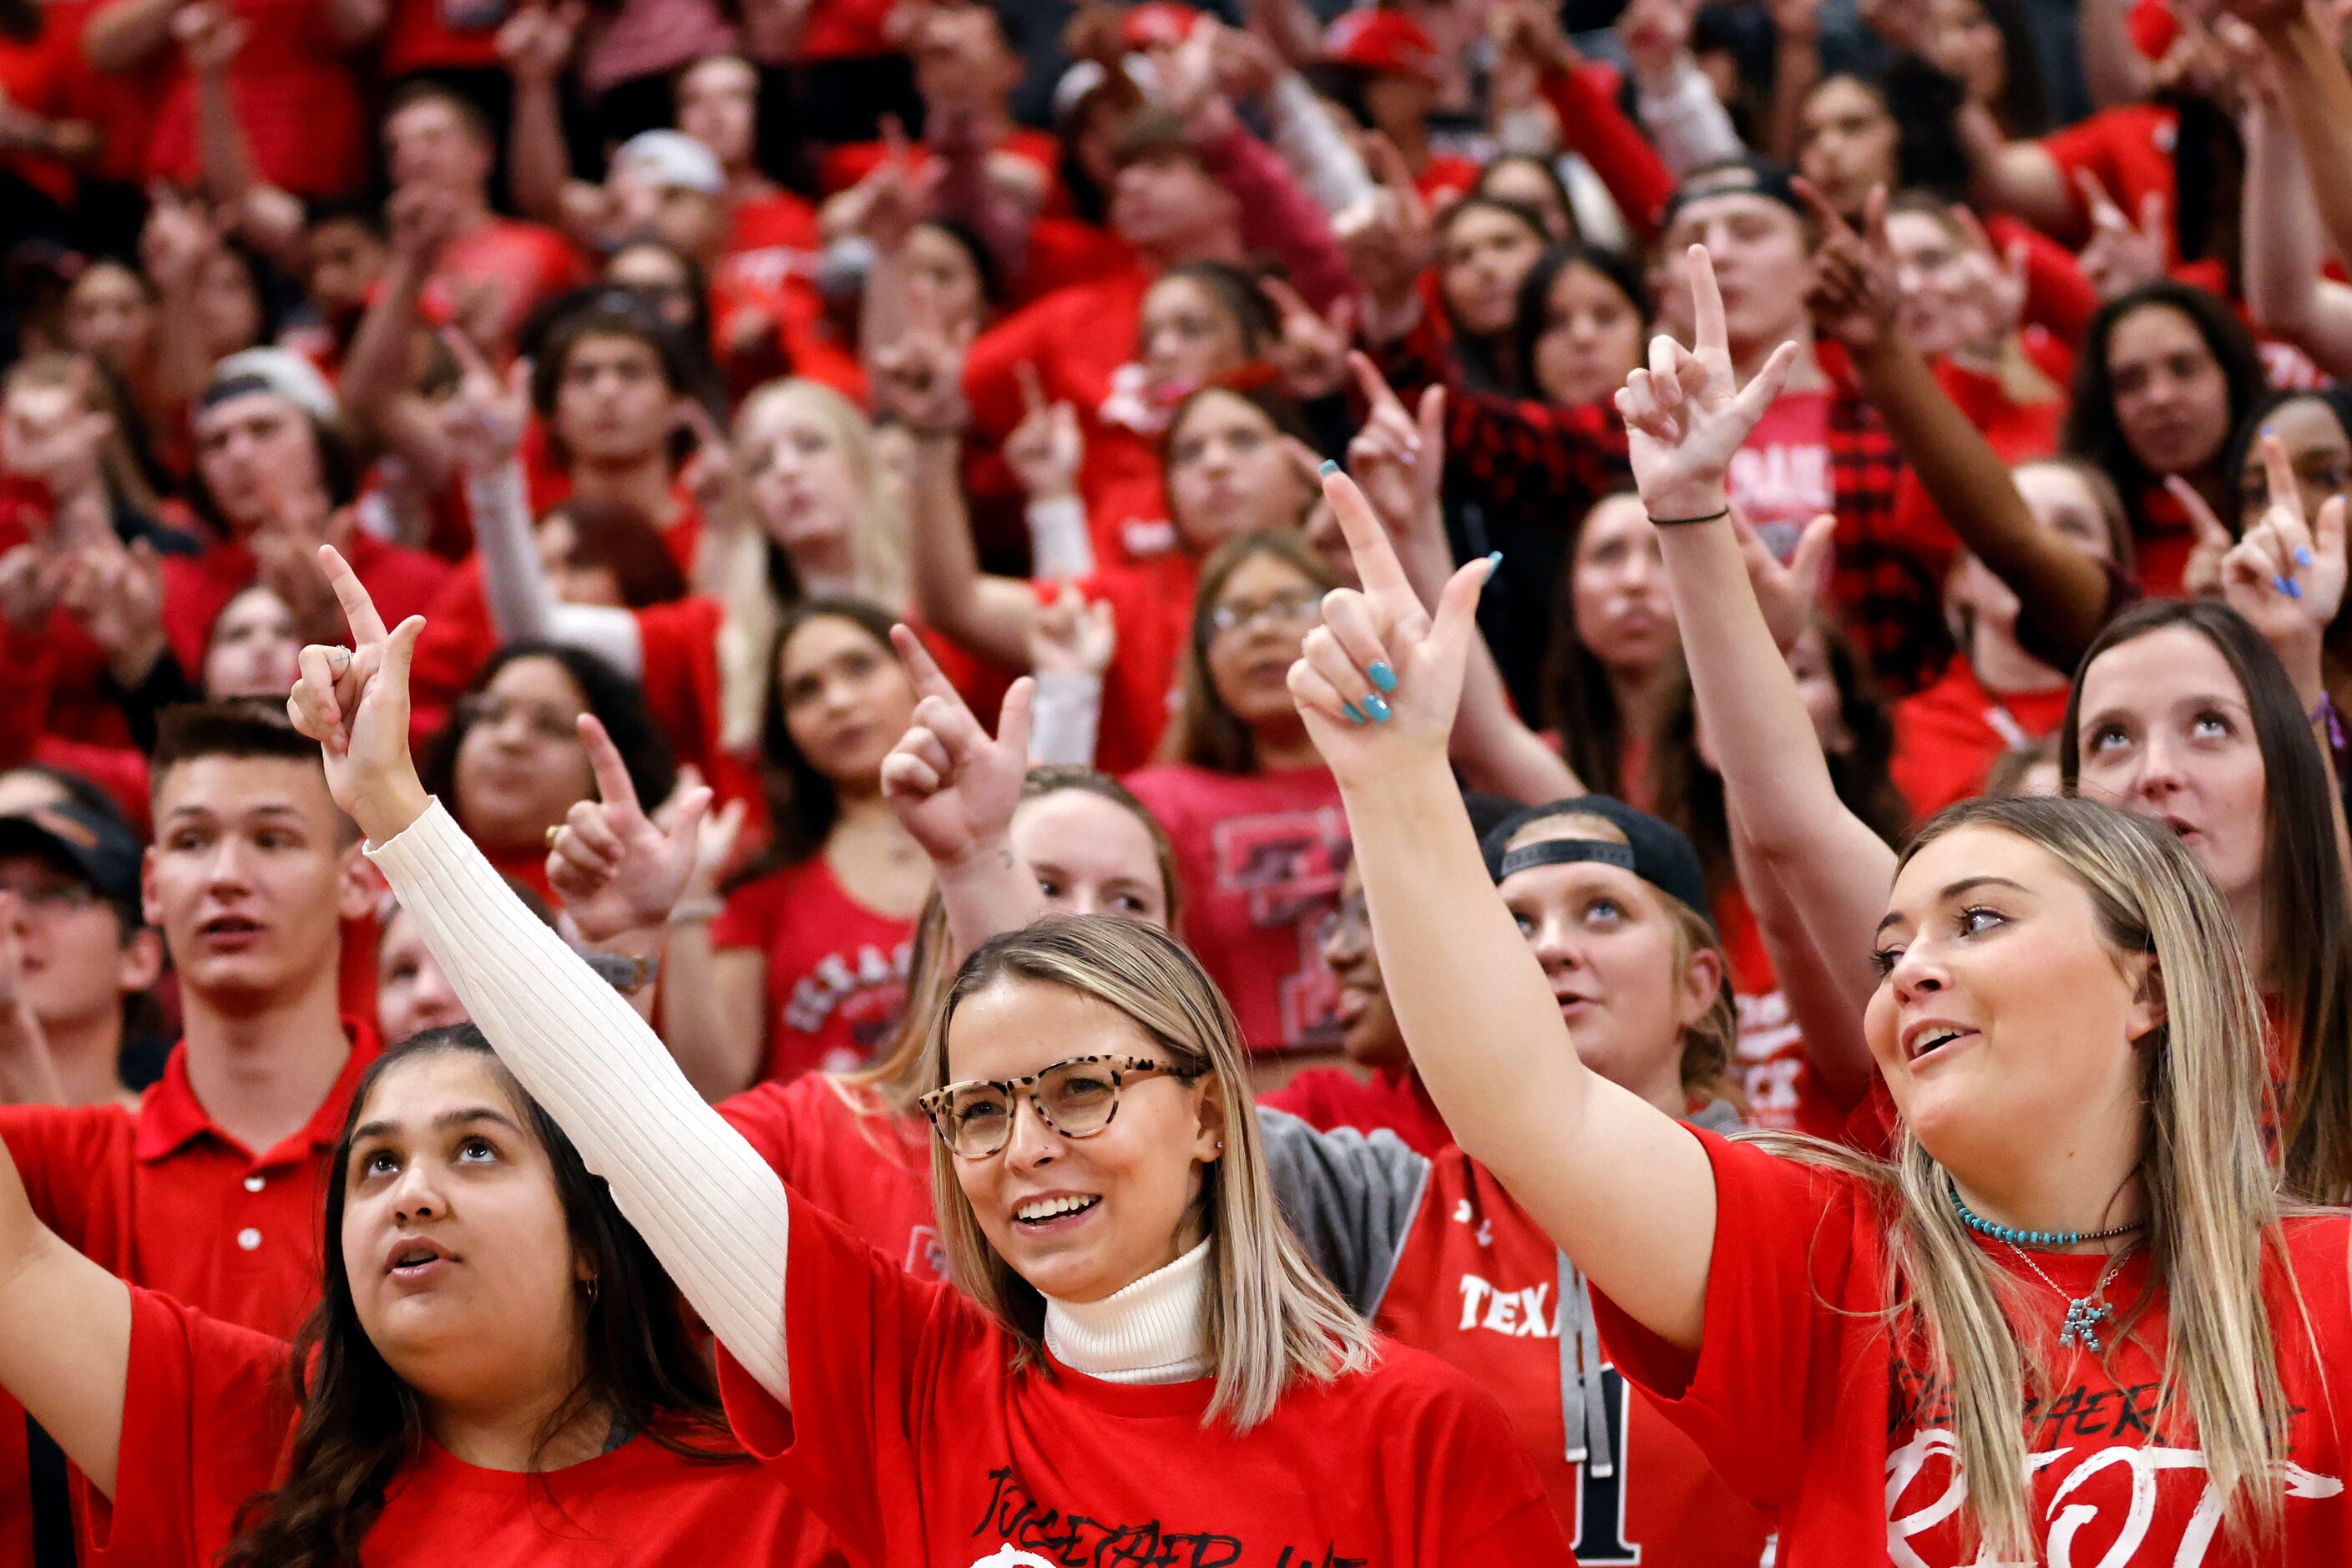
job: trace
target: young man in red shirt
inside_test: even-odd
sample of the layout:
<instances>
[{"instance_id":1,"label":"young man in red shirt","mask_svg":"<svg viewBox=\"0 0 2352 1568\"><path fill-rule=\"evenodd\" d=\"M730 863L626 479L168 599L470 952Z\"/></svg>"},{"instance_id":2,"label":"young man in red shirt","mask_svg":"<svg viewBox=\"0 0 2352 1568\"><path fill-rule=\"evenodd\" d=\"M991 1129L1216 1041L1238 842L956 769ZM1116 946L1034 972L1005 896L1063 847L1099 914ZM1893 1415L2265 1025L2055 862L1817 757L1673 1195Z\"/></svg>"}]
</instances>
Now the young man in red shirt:
<instances>
[{"instance_id":1,"label":"young man in red shirt","mask_svg":"<svg viewBox=\"0 0 2352 1568\"><path fill-rule=\"evenodd\" d=\"M0 1107L0 1128L39 1216L71 1246L121 1276L232 1322L290 1337L317 1291L320 1162L333 1150L353 1084L379 1047L368 1020L338 1016L341 921L370 916L377 894L353 828L330 797L317 746L295 733L275 704L254 700L173 710L163 718L152 761L154 838L140 885L147 921L160 930L178 974L184 1036L135 1111L121 1105ZM63 1500L43 1491L30 1512L7 1501L24 1496L24 1422L0 1419L0 1521L57 1517ZM0 1554L12 1544L0 1522Z\"/></svg>"}]
</instances>

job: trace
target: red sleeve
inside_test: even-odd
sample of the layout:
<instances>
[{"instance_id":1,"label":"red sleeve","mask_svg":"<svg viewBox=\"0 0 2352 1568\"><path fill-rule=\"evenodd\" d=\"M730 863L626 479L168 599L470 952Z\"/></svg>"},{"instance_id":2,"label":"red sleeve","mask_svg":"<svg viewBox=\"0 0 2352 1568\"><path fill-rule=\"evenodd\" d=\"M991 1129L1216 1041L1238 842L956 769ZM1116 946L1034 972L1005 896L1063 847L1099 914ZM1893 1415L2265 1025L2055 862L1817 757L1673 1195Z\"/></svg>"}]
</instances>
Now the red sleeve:
<instances>
[{"instance_id":1,"label":"red sleeve","mask_svg":"<svg viewBox=\"0 0 2352 1568\"><path fill-rule=\"evenodd\" d=\"M1324 214L1270 147L1237 127L1218 142L1199 148L1202 161L1213 176L1238 200L1245 243L1252 248L1272 252L1282 259L1298 293L1319 311L1356 291L1354 279Z\"/></svg>"},{"instance_id":2,"label":"red sleeve","mask_svg":"<svg viewBox=\"0 0 2352 1568\"><path fill-rule=\"evenodd\" d=\"M16 1164L34 1214L77 1250L89 1251L93 1211L120 1184L106 1174L109 1152L129 1145L131 1116L120 1107L71 1107L23 1105L0 1108L0 1135Z\"/></svg>"},{"instance_id":3,"label":"red sleeve","mask_svg":"<svg viewBox=\"0 0 2352 1568\"><path fill-rule=\"evenodd\" d=\"M1618 1370L1696 1441L1733 1489L1761 1505L1776 1505L1790 1497L1807 1449L1808 1404L1819 1391L1831 1395L1838 1370L1834 1307L1850 1300L1844 1280L1856 1264L1853 1241L1859 1223L1855 1181L1693 1128L1710 1160L1716 1181L1717 1219L1707 1278L1701 1346L1695 1358L1647 1331L1596 1289L1592 1298L1603 1345Z\"/></svg>"},{"instance_id":4,"label":"red sleeve","mask_svg":"<svg viewBox=\"0 0 2352 1568\"><path fill-rule=\"evenodd\" d=\"M499 647L482 584L478 558L470 558L454 570L426 612L426 622L412 658L411 685L415 712L415 731L427 733L437 728L447 709Z\"/></svg>"},{"instance_id":5,"label":"red sleeve","mask_svg":"<svg viewBox=\"0 0 2352 1568\"><path fill-rule=\"evenodd\" d=\"M720 1391L734 1436L754 1458L773 1465L858 1562L902 1561L910 1542L891 1552L893 1526L905 1529L907 1510L891 1506L915 1495L920 1484L913 1436L932 1419L932 1396L941 1359L957 1339L971 1343L994 1338L992 1326L949 1285L915 1281L897 1264L861 1242L837 1221L794 1193L791 1194L785 1325L792 1403L789 1410L776 1403L721 1346L719 1355Z\"/></svg>"},{"instance_id":6,"label":"red sleeve","mask_svg":"<svg viewBox=\"0 0 2352 1568\"><path fill-rule=\"evenodd\" d=\"M718 762L720 724L717 642L725 612L718 599L691 595L671 603L647 606L634 613L639 628L642 688L654 718L670 740L679 762L693 763L707 783L718 783L721 770Z\"/></svg>"},{"instance_id":7,"label":"red sleeve","mask_svg":"<svg viewBox=\"0 0 2352 1568\"><path fill-rule=\"evenodd\" d=\"M2041 326L2068 345L2079 344L2089 320L2101 302L2096 291L2083 273L2076 255L2053 238L2013 217L1994 214L1984 220L1989 237L2004 252L2011 244L2021 242L2025 250L2027 293L2024 310L2025 322Z\"/></svg>"},{"instance_id":8,"label":"red sleeve","mask_svg":"<svg viewBox=\"0 0 2352 1568\"><path fill-rule=\"evenodd\" d=\"M289 1347L281 1341L214 1320L158 1292L131 1286L132 1323L115 1500L111 1503L81 1480L92 1541L112 1561L195 1563L211 1562L233 1537L236 1512L251 1495L271 1484L296 1413L286 1372Z\"/></svg>"},{"instance_id":9,"label":"red sleeve","mask_svg":"<svg viewBox=\"0 0 2352 1568\"><path fill-rule=\"evenodd\" d=\"M787 1181L791 1180L792 1152L795 1142L793 1109L784 1084L771 1080L759 1084L719 1103L717 1108L722 1117L758 1152L763 1161Z\"/></svg>"},{"instance_id":10,"label":"red sleeve","mask_svg":"<svg viewBox=\"0 0 2352 1568\"><path fill-rule=\"evenodd\" d=\"M1601 180L1634 232L1644 240L1654 239L1660 232L1664 206L1673 193L1675 179L1646 138L1619 108L1614 92L1614 73L1586 64L1566 71L1548 72L1540 85L1558 116L1567 147L1585 158Z\"/></svg>"},{"instance_id":11,"label":"red sleeve","mask_svg":"<svg viewBox=\"0 0 2352 1568\"><path fill-rule=\"evenodd\" d=\"M967 355L964 383L972 440L988 448L999 447L1026 413L1017 371L1024 361L1036 363L1048 398L1063 395L1051 375L1057 344L1065 338L1062 297L1042 300L986 330L974 340Z\"/></svg>"}]
</instances>

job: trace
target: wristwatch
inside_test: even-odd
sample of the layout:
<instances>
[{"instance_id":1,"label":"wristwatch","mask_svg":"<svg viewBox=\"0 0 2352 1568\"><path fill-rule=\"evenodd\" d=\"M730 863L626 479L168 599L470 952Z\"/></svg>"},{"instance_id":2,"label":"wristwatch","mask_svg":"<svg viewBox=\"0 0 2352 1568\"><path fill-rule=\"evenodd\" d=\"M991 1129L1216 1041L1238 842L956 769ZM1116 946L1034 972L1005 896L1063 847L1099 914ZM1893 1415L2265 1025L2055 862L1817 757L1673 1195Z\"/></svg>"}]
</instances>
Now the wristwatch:
<instances>
[{"instance_id":1,"label":"wristwatch","mask_svg":"<svg viewBox=\"0 0 2352 1568\"><path fill-rule=\"evenodd\" d=\"M660 959L658 954L629 957L593 951L583 951L580 955L595 973L624 995L632 995L655 982L659 973Z\"/></svg>"}]
</instances>

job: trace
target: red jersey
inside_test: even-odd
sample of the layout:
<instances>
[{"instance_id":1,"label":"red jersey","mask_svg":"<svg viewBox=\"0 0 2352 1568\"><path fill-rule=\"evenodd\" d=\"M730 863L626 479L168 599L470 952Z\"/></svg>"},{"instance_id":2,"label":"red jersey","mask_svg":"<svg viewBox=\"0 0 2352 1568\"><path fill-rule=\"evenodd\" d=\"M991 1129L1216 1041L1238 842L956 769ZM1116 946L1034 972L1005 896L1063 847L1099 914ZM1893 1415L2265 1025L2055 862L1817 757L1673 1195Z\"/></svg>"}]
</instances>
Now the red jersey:
<instances>
[{"instance_id":1,"label":"red jersey","mask_svg":"<svg viewBox=\"0 0 2352 1568\"><path fill-rule=\"evenodd\" d=\"M1344 1032L1337 1016L1337 983L1320 955L1321 922L1336 907L1352 844L1336 782L1323 766L1237 776L1181 763L1143 769L1125 781L1169 833L1187 897L1185 939L1231 1004L1253 1049L1336 1047Z\"/></svg>"},{"instance_id":2,"label":"red jersey","mask_svg":"<svg viewBox=\"0 0 2352 1568\"><path fill-rule=\"evenodd\" d=\"M614 1449L572 1466L536 1474L483 1468L459 1460L428 1436L386 1488L383 1510L366 1533L365 1560L373 1568L438 1568L458 1552L474 1567L666 1565L690 1568L722 1561L797 1565L843 1562L806 1509L753 1463L690 1461L636 1433ZM295 1419L285 1342L219 1321L154 1291L136 1288L115 1500L86 1491L94 1536L111 1557L157 1567L209 1565L236 1535L236 1514L247 1498L281 1479L280 1458ZM716 1434L687 1437L703 1447L719 1446Z\"/></svg>"},{"instance_id":3,"label":"red jersey","mask_svg":"<svg viewBox=\"0 0 2352 1568\"><path fill-rule=\"evenodd\" d=\"M1339 1068L1315 1068L1297 1074L1279 1089L1256 1096L1261 1106L1287 1112L1318 1129L1391 1130L1418 1154L1433 1157L1453 1145L1451 1132L1415 1070L1409 1065L1374 1068L1368 1079Z\"/></svg>"},{"instance_id":4,"label":"red jersey","mask_svg":"<svg viewBox=\"0 0 2352 1568\"><path fill-rule=\"evenodd\" d=\"M2030 745L2056 730L2063 719L2069 689L2063 683L2049 689L2005 694L1997 698L1984 690L1966 656L1956 657L1937 682L1897 702L1893 710L1896 743L1889 772L1920 822L1952 804L1981 794L1990 767L2005 751Z\"/></svg>"},{"instance_id":5,"label":"red jersey","mask_svg":"<svg viewBox=\"0 0 2352 1568\"><path fill-rule=\"evenodd\" d=\"M1605 1427L1579 1406L1580 1430L1568 1432L1562 1370L1564 1324L1572 1348L1591 1313L1582 1284L1541 1228L1484 1168L1456 1148L1434 1158L1427 1189L1374 1321L1382 1331L1444 1361L1497 1396L1581 1564L1658 1563L1675 1568L1757 1568L1770 1527L1766 1516L1730 1491L1693 1442L1605 1364L1584 1386L1599 1394ZM1588 1434L1606 1434L1607 1464L1564 1457L1588 1446Z\"/></svg>"},{"instance_id":6,"label":"red jersey","mask_svg":"<svg viewBox=\"0 0 2352 1568\"><path fill-rule=\"evenodd\" d=\"M869 1090L828 1074L811 1072L787 1082L767 1081L720 1103L719 1110L798 1194L831 1215L878 1254L899 1260L908 1274L921 1280L947 1279L932 1201L929 1123L921 1117L894 1117Z\"/></svg>"},{"instance_id":7,"label":"red jersey","mask_svg":"<svg viewBox=\"0 0 2352 1568\"><path fill-rule=\"evenodd\" d=\"M257 581L257 566L253 552L241 541L217 544L194 556L166 556L161 563L164 594L163 611L163 626L172 652L184 671L199 672L215 622L235 595ZM426 614L453 569L447 562L425 552L384 542L362 530L353 529L339 547L391 626L413 614Z\"/></svg>"},{"instance_id":8,"label":"red jersey","mask_svg":"<svg viewBox=\"0 0 2352 1568\"><path fill-rule=\"evenodd\" d=\"M913 920L880 914L859 903L844 889L821 851L797 865L782 868L735 890L711 926L710 940L715 949L753 949L766 957L767 1041L760 1078L787 1080L811 1071L844 1072L866 1064L904 1008Z\"/></svg>"},{"instance_id":9,"label":"red jersey","mask_svg":"<svg viewBox=\"0 0 2352 1568\"><path fill-rule=\"evenodd\" d=\"M1793 1563L1897 1563L1910 1568L1957 1568L1984 1561L1958 1539L1964 1487L1946 1401L1916 1347L1890 1335L1884 1266L1887 1215L1864 1178L1793 1162L1700 1131L1717 1182L1718 1211L1699 1352L1694 1357L1661 1342L1596 1296L1603 1340L1620 1368L1693 1437L1739 1496L1779 1513L1782 1560ZM2352 1363L2352 1302L2347 1289L2347 1221L2341 1214L2287 1220L2286 1247L2299 1301L2278 1258L2264 1250L2264 1285L2287 1411L2286 1465L2264 1484L2283 1489L2284 1531L2274 1544L2255 1552L2221 1530L2186 1413L2158 1402L2167 1314L2159 1296L2126 1336L2108 1335L2104 1356L2055 1344L2068 1297L2090 1295L2108 1258L2036 1253L2048 1282L2032 1276L2005 1247L1979 1242L2014 1284L2012 1322L2041 1339L2053 1381L2025 1409L2032 1523L2044 1561L2116 1568L2315 1568L2345 1563L2352 1545L2342 1479L2347 1467L2328 1377ZM2120 1318L2148 1287L2146 1249L2126 1261L2105 1292Z\"/></svg>"},{"instance_id":10,"label":"red jersey","mask_svg":"<svg viewBox=\"0 0 2352 1568\"><path fill-rule=\"evenodd\" d=\"M951 1286L915 1281L813 1205L793 1200L785 1320L793 1405L783 1410L722 1351L720 1381L736 1434L804 1499L852 1555L865 1562L1002 1568L1066 1563L1339 1568L1339 1564L1559 1564L1573 1561L1494 1400L1427 1355L1387 1344L1372 1370L1329 1384L1294 1383L1269 1419L1244 1434L1203 1421L1213 1381L1144 1385L1106 1383L1055 1363L1015 1369L1004 1330Z\"/></svg>"},{"instance_id":11,"label":"red jersey","mask_svg":"<svg viewBox=\"0 0 2352 1568\"><path fill-rule=\"evenodd\" d=\"M1755 1126L1781 1131L1801 1131L1829 1138L1838 1137L1852 1109L1837 1100L1822 1083L1808 1056L1802 1032L1793 1019L1754 915L1743 895L1736 886L1718 898L1713 913L1729 964L1737 1022L1734 1062L1748 1108L1748 1119Z\"/></svg>"}]
</instances>

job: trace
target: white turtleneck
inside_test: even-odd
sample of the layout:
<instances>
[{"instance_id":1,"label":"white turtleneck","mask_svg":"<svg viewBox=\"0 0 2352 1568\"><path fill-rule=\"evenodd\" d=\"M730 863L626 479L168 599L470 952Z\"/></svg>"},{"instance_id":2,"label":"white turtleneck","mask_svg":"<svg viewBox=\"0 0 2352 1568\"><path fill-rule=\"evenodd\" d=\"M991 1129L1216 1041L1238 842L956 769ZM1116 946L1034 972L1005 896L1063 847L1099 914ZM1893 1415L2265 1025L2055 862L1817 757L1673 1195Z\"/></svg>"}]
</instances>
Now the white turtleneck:
<instances>
[{"instance_id":1,"label":"white turtleneck","mask_svg":"<svg viewBox=\"0 0 2352 1568\"><path fill-rule=\"evenodd\" d=\"M1133 1384L1171 1384L1204 1377L1212 1370L1202 1333L1210 1244L1205 1238L1182 1256L1098 1301L1076 1304L1047 1297L1044 1328L1045 1343L1056 1360L1074 1370L1102 1381Z\"/></svg>"}]
</instances>

